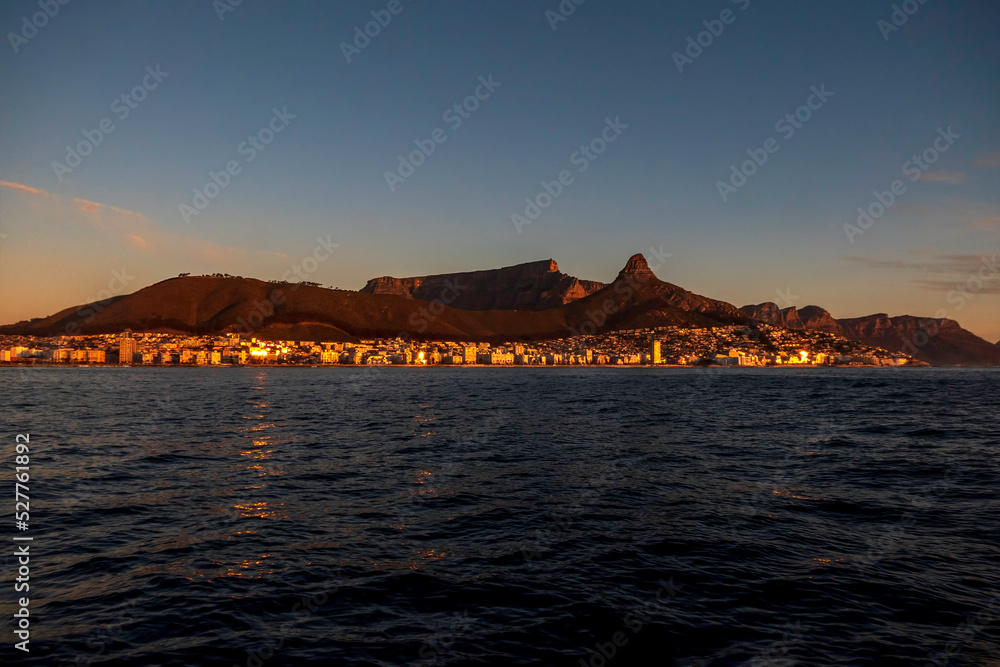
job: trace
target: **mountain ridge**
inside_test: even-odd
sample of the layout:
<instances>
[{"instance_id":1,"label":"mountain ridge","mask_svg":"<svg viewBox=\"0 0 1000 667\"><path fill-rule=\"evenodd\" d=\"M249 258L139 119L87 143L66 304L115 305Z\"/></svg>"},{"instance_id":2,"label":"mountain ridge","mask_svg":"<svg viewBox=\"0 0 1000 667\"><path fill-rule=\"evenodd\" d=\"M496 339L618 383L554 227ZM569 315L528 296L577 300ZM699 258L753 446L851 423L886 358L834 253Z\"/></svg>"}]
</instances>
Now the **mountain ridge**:
<instances>
[{"instance_id":1,"label":"mountain ridge","mask_svg":"<svg viewBox=\"0 0 1000 667\"><path fill-rule=\"evenodd\" d=\"M292 283L223 276L180 276L161 281L131 294L64 309L50 316L0 327L0 333L49 336L118 332L125 329L200 334L251 333L261 338L348 341L361 338L401 336L427 340L458 341L526 341L628 329L669 326L710 327L759 322L788 329L822 331L940 365L1000 365L1000 343L991 343L962 328L957 321L880 313L862 317L837 319L818 305L780 308L771 301L737 308L729 303L702 296L657 278L641 253L631 256L611 284L581 280L561 272L553 259L488 270L397 279L386 276L370 280L359 292L323 288L313 283Z\"/></svg>"},{"instance_id":2,"label":"mountain ridge","mask_svg":"<svg viewBox=\"0 0 1000 667\"><path fill-rule=\"evenodd\" d=\"M402 278L383 276L369 280L360 292L372 294L389 294L406 298L432 301L439 300L458 309L482 311L491 310L543 310L560 306L591 294L605 287L604 283L579 279L561 272L552 258L495 269Z\"/></svg>"},{"instance_id":3,"label":"mountain ridge","mask_svg":"<svg viewBox=\"0 0 1000 667\"><path fill-rule=\"evenodd\" d=\"M232 277L186 276L167 279L131 294L104 302L67 308L45 318L0 327L0 333L43 336L113 333L129 328L135 331L158 331L199 334L252 333L262 338L346 341L376 337L408 337L427 340L486 342L562 338L584 333L670 325L705 327L749 323L750 319L730 304L700 296L656 278L640 254L631 258L615 282L581 298L544 310L463 310L449 305L447 296L429 301L395 295L326 289L314 284L291 284Z\"/></svg>"},{"instance_id":4,"label":"mountain ridge","mask_svg":"<svg viewBox=\"0 0 1000 667\"><path fill-rule=\"evenodd\" d=\"M923 318L909 315L891 316L883 312L861 317L836 319L826 310L818 306L810 305L799 310L794 307L780 309L772 301L760 304L743 306L741 310L755 321L788 328L822 331L858 341L871 346L909 354L925 362L943 365L1000 365L1000 344L994 345L964 329L954 320L938 318Z\"/></svg>"}]
</instances>

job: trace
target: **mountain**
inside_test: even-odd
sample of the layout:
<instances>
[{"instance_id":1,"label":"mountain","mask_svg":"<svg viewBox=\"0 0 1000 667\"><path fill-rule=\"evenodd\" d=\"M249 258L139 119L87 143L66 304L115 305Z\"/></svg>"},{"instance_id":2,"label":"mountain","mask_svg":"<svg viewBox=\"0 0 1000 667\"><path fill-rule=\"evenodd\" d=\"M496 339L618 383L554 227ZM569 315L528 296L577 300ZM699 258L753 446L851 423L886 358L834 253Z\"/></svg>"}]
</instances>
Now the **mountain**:
<instances>
[{"instance_id":1,"label":"mountain","mask_svg":"<svg viewBox=\"0 0 1000 667\"><path fill-rule=\"evenodd\" d=\"M750 323L750 319L732 304L695 294L678 286L659 280L652 271L641 253L631 257L612 284L588 296L568 304L562 308L573 314L573 321L597 323L602 319L600 312L607 313L607 329L632 329L659 326L674 326L691 325L699 327L723 326Z\"/></svg>"},{"instance_id":2,"label":"mountain","mask_svg":"<svg viewBox=\"0 0 1000 667\"><path fill-rule=\"evenodd\" d=\"M804 329L822 331L838 335L844 335L839 324L827 310L817 306L811 305L798 310L798 316Z\"/></svg>"},{"instance_id":3,"label":"mountain","mask_svg":"<svg viewBox=\"0 0 1000 667\"><path fill-rule=\"evenodd\" d=\"M556 262L550 259L497 269L406 278L382 277L371 279L360 291L369 294L388 294L406 298L430 301L439 300L457 309L483 311L490 310L543 310L557 307L589 295L605 287L603 283L578 279L561 272Z\"/></svg>"},{"instance_id":4,"label":"mountain","mask_svg":"<svg viewBox=\"0 0 1000 667\"><path fill-rule=\"evenodd\" d=\"M47 336L148 331L201 334L248 333L263 339L343 341L380 337L410 337L423 340L495 342L562 338L575 335L662 326L714 327L758 321L786 328L823 331L892 351L902 351L929 363L941 365L1000 365L1000 343L992 344L961 328L955 320L880 315L838 320L818 306L780 308L771 302L737 308L726 302L710 299L656 278L642 254L632 256L611 285L579 280L561 273L552 259L487 271L402 279L376 278L360 292L326 289L309 283L295 284L231 277L183 276L162 281L132 294L66 309L48 317L0 327L0 334Z\"/></svg>"},{"instance_id":5,"label":"mountain","mask_svg":"<svg viewBox=\"0 0 1000 667\"><path fill-rule=\"evenodd\" d=\"M773 326L791 329L802 330L804 327L797 310L794 306L783 309L779 309L777 305L772 302L766 302L761 304L744 306L740 309L754 321L764 323Z\"/></svg>"},{"instance_id":6,"label":"mountain","mask_svg":"<svg viewBox=\"0 0 1000 667\"><path fill-rule=\"evenodd\" d=\"M271 283L253 279L225 277L179 277L162 281L137 292L98 303L69 308L43 319L0 327L0 334L51 336L74 334L118 333L128 327L136 332L151 331L200 334L251 333L262 339L348 341L364 338L401 336L427 340L500 342L510 340L537 340L652 326L681 325L706 327L749 322L749 318L730 304L703 297L656 278L641 254L632 257L612 284L568 303L544 310L464 310L445 305L455 290L436 295L434 302L403 296L327 289L308 284ZM520 304L518 297L503 297Z\"/></svg>"},{"instance_id":7,"label":"mountain","mask_svg":"<svg viewBox=\"0 0 1000 667\"><path fill-rule=\"evenodd\" d=\"M877 314L864 317L837 320L845 336L872 346L894 351L898 350L911 354L919 359L938 365L1000 365L1000 349L961 327L956 321L948 319L920 318L908 315L889 317L885 314Z\"/></svg>"},{"instance_id":8,"label":"mountain","mask_svg":"<svg viewBox=\"0 0 1000 667\"><path fill-rule=\"evenodd\" d=\"M755 321L788 328L822 331L895 352L904 352L926 362L938 365L1000 365L1000 343L993 345L961 327L956 321L947 319L920 318L908 315L891 317L884 313L855 318L836 319L826 310L817 306L807 306L798 311L793 307L780 310L775 303L767 303L744 306L741 310Z\"/></svg>"}]
</instances>

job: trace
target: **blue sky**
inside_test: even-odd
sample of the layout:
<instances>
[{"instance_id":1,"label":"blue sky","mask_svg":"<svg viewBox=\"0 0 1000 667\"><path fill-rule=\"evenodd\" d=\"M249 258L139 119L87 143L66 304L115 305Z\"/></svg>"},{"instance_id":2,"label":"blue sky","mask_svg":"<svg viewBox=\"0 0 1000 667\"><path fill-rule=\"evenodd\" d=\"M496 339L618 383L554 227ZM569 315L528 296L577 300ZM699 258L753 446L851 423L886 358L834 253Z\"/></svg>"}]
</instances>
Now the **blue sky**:
<instances>
[{"instance_id":1,"label":"blue sky","mask_svg":"<svg viewBox=\"0 0 1000 667\"><path fill-rule=\"evenodd\" d=\"M219 14L223 2L68 2L34 32L23 25L41 10L37 1L12 0L0 7L0 66L4 95L0 118L0 274L8 298L0 307L0 322L42 315L98 295L124 269L128 292L184 271L277 278L314 251L319 237L340 245L309 277L323 284L358 289L369 278L488 268L553 257L568 274L610 281L631 254L662 246L673 255L657 272L662 279L739 306L789 296L786 305L820 304L839 317L878 313L950 316L991 341L1000 339L1000 274L968 282L1000 246L1000 43L996 2L928 0L891 33L893 2L767 3L757 0L654 4L587 0L552 28L559 1L432 3L401 0L390 15L387 1L336 3L246 1ZM384 175L439 127L447 139L392 191ZM886 213L850 242L845 228L898 178L906 187ZM573 182L520 233L511 221L565 169ZM778 149L724 201L717 186L771 137ZM958 137L915 182L903 174L904 164L949 128ZM239 170L203 210L185 220L180 209L232 160ZM53 168L104 119L115 126L71 172ZM774 124L806 103L820 85L831 94L791 136ZM454 130L443 113L470 97L489 76L498 84ZM580 147L599 138L608 118L628 126L580 171ZM287 124L249 161L240 146L270 123L277 108ZM374 12L392 20L347 60L341 43L352 43ZM708 27L722 31L678 72L675 56ZM153 86L124 118L120 98L145 81ZM166 73L157 84L146 68ZM965 284L962 300L949 293Z\"/></svg>"}]
</instances>

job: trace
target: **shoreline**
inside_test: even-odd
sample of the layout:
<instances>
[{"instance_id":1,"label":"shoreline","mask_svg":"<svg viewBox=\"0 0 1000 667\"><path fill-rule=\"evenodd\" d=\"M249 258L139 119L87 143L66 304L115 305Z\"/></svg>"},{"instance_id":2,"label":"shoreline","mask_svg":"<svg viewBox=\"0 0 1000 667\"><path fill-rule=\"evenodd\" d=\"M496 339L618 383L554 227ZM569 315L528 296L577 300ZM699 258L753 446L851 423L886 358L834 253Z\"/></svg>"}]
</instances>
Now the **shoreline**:
<instances>
[{"instance_id":1,"label":"shoreline","mask_svg":"<svg viewBox=\"0 0 1000 667\"><path fill-rule=\"evenodd\" d=\"M65 369L88 368L143 369L250 369L289 368L362 369L366 368L425 369L491 368L514 369L681 369L700 370L777 369L836 369L869 368L883 369L944 368L976 368L980 369L997 368L993 366L912 366L845 364L797 364L742 366L729 366L709 365L705 366L660 364L654 365L633 364L547 365L478 364L432 365L402 364L369 365L363 364L256 364L252 365L226 364L86 364L18 364L0 361L0 369Z\"/></svg>"}]
</instances>

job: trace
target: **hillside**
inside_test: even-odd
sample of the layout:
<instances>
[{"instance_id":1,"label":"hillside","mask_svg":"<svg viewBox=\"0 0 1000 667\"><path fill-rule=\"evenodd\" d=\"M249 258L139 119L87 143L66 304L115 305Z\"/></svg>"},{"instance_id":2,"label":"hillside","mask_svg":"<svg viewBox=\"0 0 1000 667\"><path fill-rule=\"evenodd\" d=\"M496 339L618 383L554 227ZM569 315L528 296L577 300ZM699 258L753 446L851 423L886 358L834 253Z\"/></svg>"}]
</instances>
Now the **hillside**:
<instances>
[{"instance_id":1,"label":"hillside","mask_svg":"<svg viewBox=\"0 0 1000 667\"><path fill-rule=\"evenodd\" d=\"M908 315L889 317L885 314L877 314L864 317L838 320L845 336L873 346L891 350L898 349L911 354L919 359L940 365L1000 365L1000 349L961 327L958 322L948 319L921 318Z\"/></svg>"},{"instance_id":2,"label":"hillside","mask_svg":"<svg viewBox=\"0 0 1000 667\"><path fill-rule=\"evenodd\" d=\"M611 285L579 280L560 272L554 261L534 262L496 270L401 279L377 278L359 292L327 289L311 284L288 284L233 277L177 277L107 301L68 308L48 317L1 327L0 333L45 336L115 333L123 330L202 334L243 333L266 339L345 341L378 337L408 337L424 340L502 342L540 340L619 330L669 326L709 327L758 322L791 329L823 331L891 351L900 351L937 365L1000 365L1000 344L990 343L961 328L954 320L931 320L908 316L890 317L884 314L837 320L819 306L781 308L768 302L738 309L729 303L704 297L656 278L641 254L632 256ZM506 308L489 308L494 304L506 304ZM932 323L925 332L921 324Z\"/></svg>"},{"instance_id":3,"label":"hillside","mask_svg":"<svg viewBox=\"0 0 1000 667\"><path fill-rule=\"evenodd\" d=\"M362 338L399 336L433 340L472 341L536 340L618 329L673 325L716 326L750 320L732 305L703 297L656 279L641 254L632 257L613 284L567 304L544 310L463 310L441 304L395 295L325 289L317 286L270 283L254 279L215 277L180 277L166 280L109 302L72 307L36 321L0 327L0 333L45 336L73 334L115 333L123 330L177 332L198 334L251 333L261 338L348 341Z\"/></svg>"},{"instance_id":4,"label":"hillside","mask_svg":"<svg viewBox=\"0 0 1000 667\"><path fill-rule=\"evenodd\" d=\"M755 321L773 326L798 330L805 329L795 306L782 309L772 302L766 302L760 304L743 306L740 310Z\"/></svg>"},{"instance_id":5,"label":"hillside","mask_svg":"<svg viewBox=\"0 0 1000 667\"><path fill-rule=\"evenodd\" d=\"M962 328L956 321L947 319L921 318L907 315L891 317L884 313L855 318L835 319L824 309L817 306L807 306L798 311L793 307L781 310L774 302L744 306L741 310L756 321L788 328L823 331L861 342L867 345L910 354L923 361L938 365L1000 365L1000 344L995 345ZM927 324L923 331L921 326Z\"/></svg>"},{"instance_id":6,"label":"hillside","mask_svg":"<svg viewBox=\"0 0 1000 667\"><path fill-rule=\"evenodd\" d=\"M495 269L461 273L441 274L409 278L379 277L371 280L359 291L370 294L386 294L427 301L439 300L455 308L466 310L543 310L557 307L589 295L605 287L603 283L578 279L561 272L553 259Z\"/></svg>"}]
</instances>

